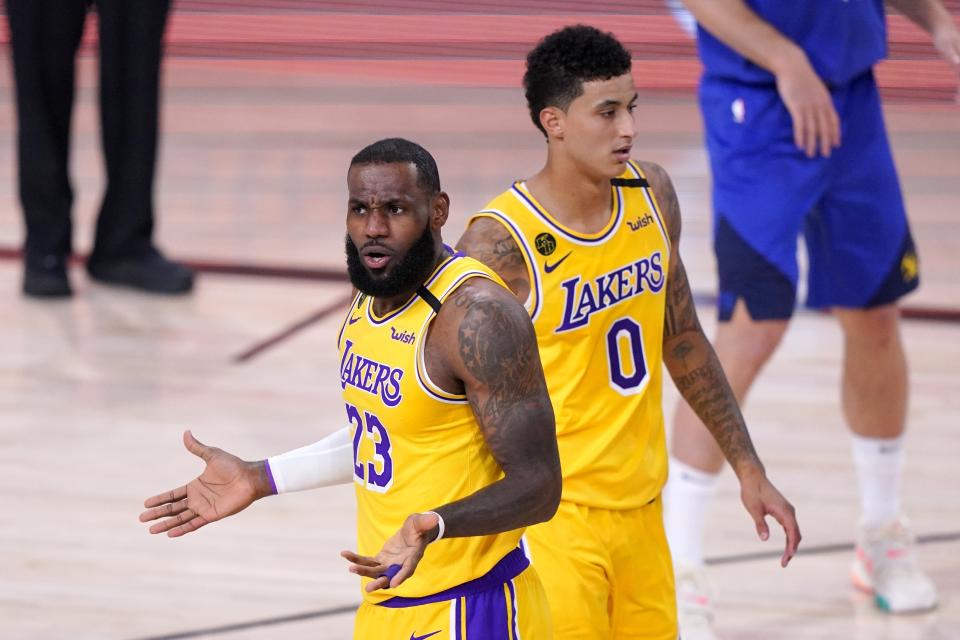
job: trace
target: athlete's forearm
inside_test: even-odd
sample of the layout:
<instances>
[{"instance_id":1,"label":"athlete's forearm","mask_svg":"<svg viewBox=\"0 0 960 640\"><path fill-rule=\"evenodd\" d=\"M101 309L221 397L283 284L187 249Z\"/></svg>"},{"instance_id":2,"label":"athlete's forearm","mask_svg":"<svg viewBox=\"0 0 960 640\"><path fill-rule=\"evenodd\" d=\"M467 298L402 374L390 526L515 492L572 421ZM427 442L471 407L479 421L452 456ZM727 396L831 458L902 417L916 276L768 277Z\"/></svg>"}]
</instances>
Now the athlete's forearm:
<instances>
[{"instance_id":1,"label":"athlete's forearm","mask_svg":"<svg viewBox=\"0 0 960 640\"><path fill-rule=\"evenodd\" d=\"M738 476L762 466L751 439L734 393L727 380L716 354L703 332L687 332L664 342L664 361L680 393L711 433L726 458Z\"/></svg>"},{"instance_id":2,"label":"athlete's forearm","mask_svg":"<svg viewBox=\"0 0 960 640\"><path fill-rule=\"evenodd\" d=\"M701 327L682 260L676 254L668 281L663 344L663 360L680 393L711 433L731 466L739 477L748 472L763 468L752 442L736 398L713 348Z\"/></svg>"},{"instance_id":3,"label":"athlete's forearm","mask_svg":"<svg viewBox=\"0 0 960 640\"><path fill-rule=\"evenodd\" d=\"M342 428L317 442L261 461L263 465L263 471L277 494L319 488L333 485L350 483L353 473L353 461L351 441L348 428Z\"/></svg>"},{"instance_id":4,"label":"athlete's forearm","mask_svg":"<svg viewBox=\"0 0 960 640\"><path fill-rule=\"evenodd\" d=\"M800 47L751 10L743 0L684 0L685 4L700 24L718 39L751 61L776 75L797 64L808 64L806 55Z\"/></svg>"},{"instance_id":5,"label":"athlete's forearm","mask_svg":"<svg viewBox=\"0 0 960 640\"><path fill-rule=\"evenodd\" d=\"M490 535L528 526L549 520L555 514L559 501L559 480L551 469L544 465L539 468L532 468L522 475L516 474L504 478L461 500L433 509L445 520L444 538Z\"/></svg>"}]
</instances>

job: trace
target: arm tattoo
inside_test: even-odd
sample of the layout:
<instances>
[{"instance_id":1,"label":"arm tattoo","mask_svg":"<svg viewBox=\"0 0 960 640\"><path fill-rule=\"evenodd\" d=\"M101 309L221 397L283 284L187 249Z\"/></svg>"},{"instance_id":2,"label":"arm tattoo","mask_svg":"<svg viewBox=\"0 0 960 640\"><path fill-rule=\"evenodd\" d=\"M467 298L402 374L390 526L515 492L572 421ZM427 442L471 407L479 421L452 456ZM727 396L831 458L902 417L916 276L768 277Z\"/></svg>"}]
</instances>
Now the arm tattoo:
<instances>
[{"instance_id":1,"label":"arm tattoo","mask_svg":"<svg viewBox=\"0 0 960 640\"><path fill-rule=\"evenodd\" d=\"M521 426L528 418L528 410L540 414L549 403L533 330L526 316L517 317L517 313L507 309L504 302L466 291L455 298L455 305L467 308L459 329L458 340L461 359L472 375L489 389L489 396L483 402L471 398L477 417L488 439L488 444L495 454L508 430Z\"/></svg>"},{"instance_id":2,"label":"arm tattoo","mask_svg":"<svg viewBox=\"0 0 960 640\"><path fill-rule=\"evenodd\" d=\"M671 348L673 363L668 362L668 368L681 395L707 427L735 471L744 463L760 465L759 458L754 448L742 416L738 403L713 350L706 338L701 335L680 338ZM687 366L687 356L693 361L707 361L699 366ZM685 355L677 356L678 352Z\"/></svg>"},{"instance_id":3,"label":"arm tattoo","mask_svg":"<svg viewBox=\"0 0 960 640\"><path fill-rule=\"evenodd\" d=\"M552 516L560 499L561 481L553 412L543 375L533 327L523 307L500 292L497 296L466 284L453 294L452 302L464 311L457 333L458 354L470 383L465 382L468 397L488 448L503 470L505 477L463 499L437 509L447 524L447 536L473 536L505 531L545 520Z\"/></svg>"},{"instance_id":4,"label":"arm tattoo","mask_svg":"<svg viewBox=\"0 0 960 640\"><path fill-rule=\"evenodd\" d=\"M530 291L529 277L526 262L520 249L513 237L503 224L489 218L479 218L469 226L457 245L457 249L485 264L496 272L507 284L519 300L525 301Z\"/></svg>"},{"instance_id":5,"label":"arm tattoo","mask_svg":"<svg viewBox=\"0 0 960 640\"><path fill-rule=\"evenodd\" d=\"M664 324L663 347L664 361L680 393L711 433L735 471L743 464L760 465L737 401L713 349L703 332L696 311L686 272L678 251L682 221L677 194L666 171L657 164L646 162L641 165L656 195L671 240L671 263L667 286Z\"/></svg>"}]
</instances>

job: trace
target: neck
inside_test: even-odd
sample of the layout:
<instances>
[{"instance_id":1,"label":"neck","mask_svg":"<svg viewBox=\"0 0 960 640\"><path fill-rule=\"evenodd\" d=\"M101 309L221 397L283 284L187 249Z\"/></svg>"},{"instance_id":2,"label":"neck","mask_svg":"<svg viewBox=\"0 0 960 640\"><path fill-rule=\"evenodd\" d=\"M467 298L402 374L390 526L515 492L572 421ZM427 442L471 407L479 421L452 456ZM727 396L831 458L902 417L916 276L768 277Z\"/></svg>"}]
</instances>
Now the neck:
<instances>
[{"instance_id":1,"label":"neck","mask_svg":"<svg viewBox=\"0 0 960 640\"><path fill-rule=\"evenodd\" d=\"M528 187L534 195L558 221L578 231L593 232L604 226L609 219L612 203L610 177L592 175L568 156L557 152L551 144L546 165L535 175L527 181Z\"/></svg>"},{"instance_id":2,"label":"neck","mask_svg":"<svg viewBox=\"0 0 960 640\"><path fill-rule=\"evenodd\" d=\"M415 284L408 287L394 296L374 298L372 302L372 309L376 315L381 316L388 314L404 305L418 290L446 257L450 255L441 241L438 240L434 253L435 257L432 268L426 276Z\"/></svg>"}]
</instances>

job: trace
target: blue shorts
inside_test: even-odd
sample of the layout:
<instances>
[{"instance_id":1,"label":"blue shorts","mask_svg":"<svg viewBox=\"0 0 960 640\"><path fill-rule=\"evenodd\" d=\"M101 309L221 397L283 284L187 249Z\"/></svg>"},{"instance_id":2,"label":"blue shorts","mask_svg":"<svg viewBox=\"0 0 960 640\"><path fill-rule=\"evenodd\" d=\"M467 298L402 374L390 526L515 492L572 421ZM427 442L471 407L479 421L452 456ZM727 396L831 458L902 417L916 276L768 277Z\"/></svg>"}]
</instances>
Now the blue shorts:
<instances>
[{"instance_id":1,"label":"blue shorts","mask_svg":"<svg viewBox=\"0 0 960 640\"><path fill-rule=\"evenodd\" d=\"M720 320L729 320L738 299L743 299L753 320L790 318L795 305L798 278L797 237L803 232L809 261L807 306L820 307L868 308L891 303L918 286L918 262L885 129L878 92L872 72L868 72L830 91L841 122L841 146L828 158L808 158L794 145L791 119L774 86L744 84L705 76L700 85L700 98L713 177L714 245L718 263Z\"/></svg>"}]
</instances>

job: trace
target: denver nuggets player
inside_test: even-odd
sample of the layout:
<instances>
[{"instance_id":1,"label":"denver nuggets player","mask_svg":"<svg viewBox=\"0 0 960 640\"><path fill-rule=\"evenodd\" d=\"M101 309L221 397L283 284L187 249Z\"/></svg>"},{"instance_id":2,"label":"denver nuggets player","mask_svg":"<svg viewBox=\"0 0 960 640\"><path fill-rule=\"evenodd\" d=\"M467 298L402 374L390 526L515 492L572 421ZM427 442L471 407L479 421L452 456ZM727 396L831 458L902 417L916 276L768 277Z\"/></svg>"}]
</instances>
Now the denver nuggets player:
<instances>
[{"instance_id":1,"label":"denver nuggets player","mask_svg":"<svg viewBox=\"0 0 960 640\"><path fill-rule=\"evenodd\" d=\"M636 132L633 111L637 100L629 54L613 36L583 25L565 28L546 37L528 56L524 82L531 118L547 139L547 164L531 179L516 182L473 217L457 248L491 266L525 304L534 324L556 418L563 477L563 499L555 518L528 530L531 554L543 579L553 614L557 639L635 638L670 640L677 639L676 607L670 555L663 530L660 493L668 474L661 400L661 364L665 364L680 391L707 424L740 479L743 500L763 540L769 535L764 516L771 513L787 532L784 567L796 551L800 536L792 507L768 480L719 363L699 324L678 247L681 221L675 192L665 171L656 164L629 159Z\"/></svg>"},{"instance_id":2,"label":"denver nuggets player","mask_svg":"<svg viewBox=\"0 0 960 640\"><path fill-rule=\"evenodd\" d=\"M403 139L387 139L364 148L350 162L346 245L349 275L358 292L339 332L340 376L351 439L350 469L357 495L359 553L343 552L364 584L364 599L357 616L354 637L429 637L472 640L552 639L547 599L520 540L525 526L550 519L559 504L561 481L552 410L542 372L534 330L525 311L490 268L443 245L440 231L448 216L449 198L441 190L436 164L426 149ZM188 485L148 500L141 521L165 518L150 531L178 536L241 510L257 499L276 492L276 482L324 484L316 478L300 479L286 462L274 458L276 477L267 461L248 464L218 449L203 446L186 433L187 448L208 462L204 473ZM340 480L338 468L331 470L329 481ZM338 445L334 457L346 458Z\"/></svg>"}]
</instances>

